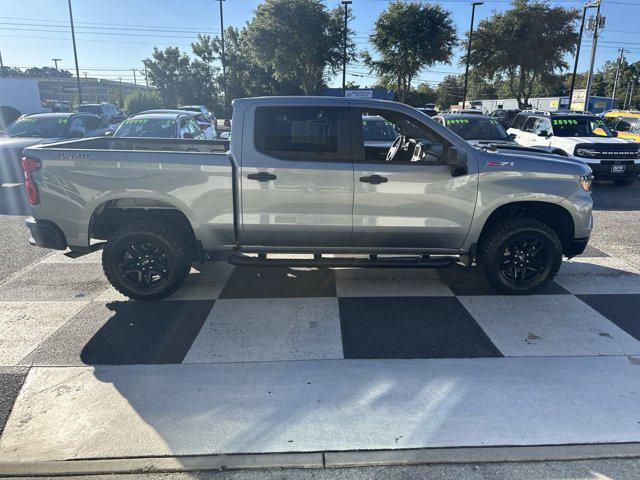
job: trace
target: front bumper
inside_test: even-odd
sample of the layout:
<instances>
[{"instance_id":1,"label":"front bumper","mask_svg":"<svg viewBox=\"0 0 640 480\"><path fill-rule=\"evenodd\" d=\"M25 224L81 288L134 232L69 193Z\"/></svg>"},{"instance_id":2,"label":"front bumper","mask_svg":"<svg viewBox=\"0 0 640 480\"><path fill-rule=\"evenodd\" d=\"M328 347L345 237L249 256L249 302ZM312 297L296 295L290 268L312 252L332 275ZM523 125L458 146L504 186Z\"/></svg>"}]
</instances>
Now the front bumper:
<instances>
[{"instance_id":1,"label":"front bumper","mask_svg":"<svg viewBox=\"0 0 640 480\"><path fill-rule=\"evenodd\" d=\"M640 165L632 162L603 161L600 163L589 163L587 162L593 171L594 178L600 180L633 180L637 178L640 173ZM623 170L621 171L613 171L615 170Z\"/></svg>"},{"instance_id":2,"label":"front bumper","mask_svg":"<svg viewBox=\"0 0 640 480\"><path fill-rule=\"evenodd\" d=\"M564 254L569 258L571 258L581 254L585 251L590 238L586 237L587 238L578 238L574 240L571 246Z\"/></svg>"},{"instance_id":3,"label":"front bumper","mask_svg":"<svg viewBox=\"0 0 640 480\"><path fill-rule=\"evenodd\" d=\"M55 223L45 220L37 220L31 217L26 220L26 226L30 229L31 237L28 242L34 246L58 250L65 250L67 247L67 241L63 232Z\"/></svg>"}]
</instances>

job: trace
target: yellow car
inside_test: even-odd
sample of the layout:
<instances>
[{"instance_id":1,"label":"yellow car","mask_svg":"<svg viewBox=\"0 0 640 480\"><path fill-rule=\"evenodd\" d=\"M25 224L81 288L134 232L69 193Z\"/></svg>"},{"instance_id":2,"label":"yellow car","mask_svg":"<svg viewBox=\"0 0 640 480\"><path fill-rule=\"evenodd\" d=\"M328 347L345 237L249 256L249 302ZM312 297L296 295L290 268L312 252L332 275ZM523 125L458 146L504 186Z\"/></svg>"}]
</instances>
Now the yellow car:
<instances>
[{"instance_id":1,"label":"yellow car","mask_svg":"<svg viewBox=\"0 0 640 480\"><path fill-rule=\"evenodd\" d=\"M629 139L640 142L640 111L620 110L613 110L608 112L604 115L604 119L610 129L618 133L618 137Z\"/></svg>"}]
</instances>

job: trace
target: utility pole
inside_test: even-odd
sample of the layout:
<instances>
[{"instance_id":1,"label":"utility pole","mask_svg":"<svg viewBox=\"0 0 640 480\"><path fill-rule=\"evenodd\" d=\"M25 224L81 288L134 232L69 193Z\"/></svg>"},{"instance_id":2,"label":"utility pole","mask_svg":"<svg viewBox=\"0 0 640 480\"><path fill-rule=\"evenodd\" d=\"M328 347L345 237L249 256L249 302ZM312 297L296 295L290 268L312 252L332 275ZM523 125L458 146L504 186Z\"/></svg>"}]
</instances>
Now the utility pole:
<instances>
[{"instance_id":1,"label":"utility pole","mask_svg":"<svg viewBox=\"0 0 640 480\"><path fill-rule=\"evenodd\" d=\"M147 88L149 87L148 78L147 68L146 63L142 63L144 64L144 71L145 83Z\"/></svg>"},{"instance_id":2,"label":"utility pole","mask_svg":"<svg viewBox=\"0 0 640 480\"><path fill-rule=\"evenodd\" d=\"M630 80L627 84L627 89L625 93L623 104L623 110L626 109L627 103L627 98L629 94L630 90L631 82Z\"/></svg>"},{"instance_id":3,"label":"utility pole","mask_svg":"<svg viewBox=\"0 0 640 480\"><path fill-rule=\"evenodd\" d=\"M136 72L136 70L135 69L131 69L133 73L134 83L136 85L137 85Z\"/></svg>"},{"instance_id":4,"label":"utility pole","mask_svg":"<svg viewBox=\"0 0 640 480\"><path fill-rule=\"evenodd\" d=\"M575 59L573 73L570 86L569 97L569 108L571 111L571 106L573 99L574 90L579 58L585 23L587 10L588 8L592 8L596 6L596 4L592 2L584 4L579 34L579 38L577 46Z\"/></svg>"},{"instance_id":5,"label":"utility pole","mask_svg":"<svg viewBox=\"0 0 640 480\"><path fill-rule=\"evenodd\" d=\"M225 123L228 119L227 112L227 89L226 66L225 41L224 32L223 4L223 0L218 0L219 2L220 21L221 35L221 59L223 78L223 111L224 117Z\"/></svg>"},{"instance_id":6,"label":"utility pole","mask_svg":"<svg viewBox=\"0 0 640 480\"><path fill-rule=\"evenodd\" d=\"M468 83L468 75L470 63L470 54L472 42L473 28L474 24L475 10L476 6L483 5L485 2L472 2L472 12L468 43L465 72L464 83L463 97L462 104L462 108L466 108L466 103Z\"/></svg>"},{"instance_id":7,"label":"utility pole","mask_svg":"<svg viewBox=\"0 0 640 480\"><path fill-rule=\"evenodd\" d=\"M637 78L632 76L631 85L629 97L629 101L627 109L631 110L633 106L632 100L633 98L633 92L635 84L637 80Z\"/></svg>"},{"instance_id":8,"label":"utility pole","mask_svg":"<svg viewBox=\"0 0 640 480\"><path fill-rule=\"evenodd\" d=\"M56 74L57 77L59 77L58 62L59 62L63 59L57 58L53 58L52 60L54 63L55 69L57 73Z\"/></svg>"},{"instance_id":9,"label":"utility pole","mask_svg":"<svg viewBox=\"0 0 640 480\"><path fill-rule=\"evenodd\" d=\"M619 77L620 69L623 58L624 50L624 48L619 48L619 53L620 53L617 64L612 93L611 99L612 97L612 108L615 108L615 102L616 90Z\"/></svg>"},{"instance_id":10,"label":"utility pole","mask_svg":"<svg viewBox=\"0 0 640 480\"><path fill-rule=\"evenodd\" d=\"M604 17L600 16L601 1L597 1L597 7L596 14L592 23L594 33L593 34L591 53L590 65L586 88L584 111L588 111L589 107L590 94L593 78L594 65L597 46L599 28L604 27Z\"/></svg>"},{"instance_id":11,"label":"utility pole","mask_svg":"<svg viewBox=\"0 0 640 480\"><path fill-rule=\"evenodd\" d=\"M343 43L343 60L342 91L343 97L346 97L346 76L347 54L347 49L348 27L348 5L352 4L352 0L344 0L341 2L344 7L344 20Z\"/></svg>"},{"instance_id":12,"label":"utility pole","mask_svg":"<svg viewBox=\"0 0 640 480\"><path fill-rule=\"evenodd\" d=\"M1 52L0 53L0 78L4 78L4 67Z\"/></svg>"},{"instance_id":13,"label":"utility pole","mask_svg":"<svg viewBox=\"0 0 640 480\"><path fill-rule=\"evenodd\" d=\"M68 5L72 38L74 54L76 73L78 93L78 100L79 104L83 104L79 69L78 62L77 51L74 26L73 17L72 11L71 0L68 0Z\"/></svg>"}]
</instances>

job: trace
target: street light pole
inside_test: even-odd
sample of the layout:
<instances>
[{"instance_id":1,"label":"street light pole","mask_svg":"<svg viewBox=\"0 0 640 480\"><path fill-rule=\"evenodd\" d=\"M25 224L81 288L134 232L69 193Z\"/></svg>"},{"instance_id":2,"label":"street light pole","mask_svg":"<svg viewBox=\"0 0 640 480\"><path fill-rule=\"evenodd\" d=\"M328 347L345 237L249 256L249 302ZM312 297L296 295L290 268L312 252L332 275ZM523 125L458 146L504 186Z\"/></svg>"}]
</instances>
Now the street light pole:
<instances>
[{"instance_id":1,"label":"street light pole","mask_svg":"<svg viewBox=\"0 0 640 480\"><path fill-rule=\"evenodd\" d=\"M75 34L74 24L72 11L71 0L68 0L68 5L72 38L74 54L76 73L78 93L78 99L80 105L83 101L82 98L82 93L80 80L80 76L78 62Z\"/></svg>"},{"instance_id":2,"label":"street light pole","mask_svg":"<svg viewBox=\"0 0 640 480\"><path fill-rule=\"evenodd\" d=\"M344 20L343 43L343 60L342 91L343 97L346 97L346 75L347 53L348 24L348 5L352 4L352 0L344 0L341 2L344 7Z\"/></svg>"},{"instance_id":3,"label":"street light pole","mask_svg":"<svg viewBox=\"0 0 640 480\"><path fill-rule=\"evenodd\" d=\"M4 78L4 67L1 52L0 53L0 78Z\"/></svg>"},{"instance_id":4,"label":"street light pole","mask_svg":"<svg viewBox=\"0 0 640 480\"><path fill-rule=\"evenodd\" d=\"M135 68L133 69L131 69L133 73L134 83L134 85L137 85L136 72Z\"/></svg>"},{"instance_id":5,"label":"street light pole","mask_svg":"<svg viewBox=\"0 0 640 480\"><path fill-rule=\"evenodd\" d=\"M223 111L225 122L227 119L227 89L226 66L225 43L224 30L223 7L223 0L218 0L219 2L220 19L221 37L221 59L223 79Z\"/></svg>"},{"instance_id":6,"label":"street light pole","mask_svg":"<svg viewBox=\"0 0 640 480\"><path fill-rule=\"evenodd\" d=\"M589 72L587 80L584 109L587 112L589 108L590 92L592 84L595 58L597 46L598 36L598 32L601 20L600 13L601 1L597 1L597 8L595 18L593 23L594 31L592 43L591 55Z\"/></svg>"},{"instance_id":7,"label":"street light pole","mask_svg":"<svg viewBox=\"0 0 640 480\"><path fill-rule=\"evenodd\" d=\"M464 83L463 97L462 104L462 108L466 108L466 103L468 83L468 75L470 63L470 53L472 41L473 29L474 24L475 10L476 6L483 5L485 2L472 2L472 12L468 43L465 72Z\"/></svg>"},{"instance_id":8,"label":"street light pole","mask_svg":"<svg viewBox=\"0 0 640 480\"><path fill-rule=\"evenodd\" d=\"M616 71L614 81L612 93L612 108L616 107L615 106L615 100L617 84L618 82L620 69L623 57L624 52L624 48L620 48L619 50L620 54L618 59Z\"/></svg>"}]
</instances>

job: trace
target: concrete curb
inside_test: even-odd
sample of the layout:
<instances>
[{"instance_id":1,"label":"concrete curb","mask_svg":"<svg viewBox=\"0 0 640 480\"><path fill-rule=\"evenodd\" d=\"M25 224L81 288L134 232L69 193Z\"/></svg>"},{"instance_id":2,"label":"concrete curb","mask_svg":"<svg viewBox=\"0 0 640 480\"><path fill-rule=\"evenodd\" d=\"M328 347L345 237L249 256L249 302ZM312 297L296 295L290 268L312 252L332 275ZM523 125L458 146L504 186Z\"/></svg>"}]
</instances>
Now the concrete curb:
<instances>
[{"instance_id":1,"label":"concrete curb","mask_svg":"<svg viewBox=\"0 0 640 480\"><path fill-rule=\"evenodd\" d=\"M41 462L0 462L0 477L55 476L91 475L106 474L165 473L216 470L262 469L271 468L330 468L364 466L502 462L590 460L609 458L640 458L640 443L505 447L471 447L362 451L299 453L241 454L109 459L76 460Z\"/></svg>"}]
</instances>

